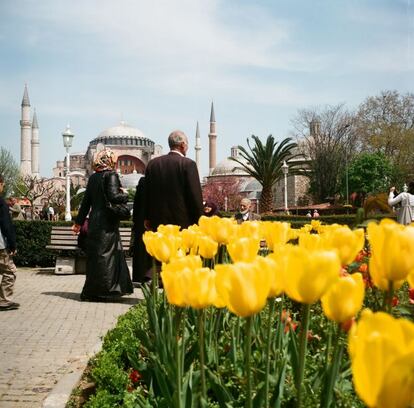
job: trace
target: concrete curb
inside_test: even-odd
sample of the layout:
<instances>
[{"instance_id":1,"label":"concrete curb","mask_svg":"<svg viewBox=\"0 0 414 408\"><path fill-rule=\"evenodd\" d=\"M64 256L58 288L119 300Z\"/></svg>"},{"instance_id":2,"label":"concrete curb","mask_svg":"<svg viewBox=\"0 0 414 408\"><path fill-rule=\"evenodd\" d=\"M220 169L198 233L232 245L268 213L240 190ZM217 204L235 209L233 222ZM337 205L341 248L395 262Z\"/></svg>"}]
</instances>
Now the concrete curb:
<instances>
[{"instance_id":1,"label":"concrete curb","mask_svg":"<svg viewBox=\"0 0 414 408\"><path fill-rule=\"evenodd\" d=\"M100 340L88 354L77 360L73 367L69 368L68 373L61 378L43 402L42 408L65 408L71 394L73 390L81 378L84 371L90 358L98 353L102 347L102 343Z\"/></svg>"}]
</instances>

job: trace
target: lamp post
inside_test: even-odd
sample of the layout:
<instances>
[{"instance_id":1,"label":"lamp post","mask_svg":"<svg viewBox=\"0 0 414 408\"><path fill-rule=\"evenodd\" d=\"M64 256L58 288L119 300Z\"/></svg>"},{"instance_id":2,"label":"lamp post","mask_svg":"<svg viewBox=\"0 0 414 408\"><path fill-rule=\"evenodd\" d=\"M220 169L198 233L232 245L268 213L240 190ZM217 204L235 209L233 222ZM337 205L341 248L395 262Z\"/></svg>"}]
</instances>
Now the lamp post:
<instances>
[{"instance_id":1,"label":"lamp post","mask_svg":"<svg viewBox=\"0 0 414 408\"><path fill-rule=\"evenodd\" d=\"M349 191L348 172L348 145L346 145L345 148L345 178L346 198L346 205L349 205ZM345 132L351 125L350 123L347 123L340 128L338 132L342 138Z\"/></svg>"},{"instance_id":2,"label":"lamp post","mask_svg":"<svg viewBox=\"0 0 414 408\"><path fill-rule=\"evenodd\" d=\"M282 167L282 171L284 175L284 202L285 210L286 214L288 214L287 195L287 177L289 169L288 165L287 165L286 161L284 161Z\"/></svg>"},{"instance_id":3,"label":"lamp post","mask_svg":"<svg viewBox=\"0 0 414 408\"><path fill-rule=\"evenodd\" d=\"M227 212L228 208L228 198L226 195L224 198L224 211Z\"/></svg>"},{"instance_id":4,"label":"lamp post","mask_svg":"<svg viewBox=\"0 0 414 408\"><path fill-rule=\"evenodd\" d=\"M348 176L348 154L346 150L345 155L345 167L346 165L345 173L346 191L346 205L350 204L349 203L349 193Z\"/></svg>"},{"instance_id":5,"label":"lamp post","mask_svg":"<svg viewBox=\"0 0 414 408\"><path fill-rule=\"evenodd\" d=\"M71 215L70 200L70 157L69 150L72 145L72 141L74 137L74 135L71 130L69 124L68 124L65 130L62 134L64 147L66 148L66 204L65 217L65 221L71 221L72 219Z\"/></svg>"}]
</instances>

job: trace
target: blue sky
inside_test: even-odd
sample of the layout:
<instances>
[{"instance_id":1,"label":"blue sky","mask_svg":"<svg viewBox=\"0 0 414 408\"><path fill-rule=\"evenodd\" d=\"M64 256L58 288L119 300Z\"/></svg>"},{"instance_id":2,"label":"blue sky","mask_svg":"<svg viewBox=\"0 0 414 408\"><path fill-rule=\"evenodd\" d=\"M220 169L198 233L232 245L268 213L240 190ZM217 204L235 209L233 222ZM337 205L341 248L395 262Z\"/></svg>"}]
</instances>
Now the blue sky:
<instances>
[{"instance_id":1,"label":"blue sky","mask_svg":"<svg viewBox=\"0 0 414 408\"><path fill-rule=\"evenodd\" d=\"M20 106L25 82L28 86L31 104L37 111L40 133L41 175L50 177L55 163L65 156L61 134L68 122L76 135L72 151L86 151L88 143L104 129L118 124L121 119L138 128L167 151L166 139L171 130L181 128L190 138L189 156L194 157L194 139L197 120L200 125L202 148L202 176L208 172L208 139L210 104L214 101L218 135L218 162L229 155L231 146L244 143L252 133L264 138L271 133L280 140L288 136L293 129L291 122L299 109L342 103L352 110L366 98L386 89L395 89L402 93L414 92L414 0L259 0L255 1L241 0L71 0L2 0L0 4L0 145L11 151L18 163L20 159Z\"/></svg>"}]
</instances>

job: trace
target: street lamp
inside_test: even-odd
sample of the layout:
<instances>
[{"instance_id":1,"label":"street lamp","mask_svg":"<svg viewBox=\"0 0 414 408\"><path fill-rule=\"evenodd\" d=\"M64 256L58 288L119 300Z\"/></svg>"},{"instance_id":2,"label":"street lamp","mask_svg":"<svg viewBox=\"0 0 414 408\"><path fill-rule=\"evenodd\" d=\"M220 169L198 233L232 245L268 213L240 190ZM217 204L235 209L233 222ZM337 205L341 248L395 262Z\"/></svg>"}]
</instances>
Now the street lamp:
<instances>
[{"instance_id":1,"label":"street lamp","mask_svg":"<svg viewBox=\"0 0 414 408\"><path fill-rule=\"evenodd\" d=\"M65 221L71 221L72 219L71 215L70 200L70 159L69 150L72 145L72 141L74 137L74 135L71 130L69 124L68 124L65 130L62 134L64 147L66 148L66 204L65 217Z\"/></svg>"},{"instance_id":2,"label":"street lamp","mask_svg":"<svg viewBox=\"0 0 414 408\"><path fill-rule=\"evenodd\" d=\"M345 185L346 191L346 205L349 205L349 191L348 172L348 147L346 144L345 149L345 181L346 187ZM352 124L347 123L340 128L338 133L340 133L341 137L345 132L351 125Z\"/></svg>"},{"instance_id":3,"label":"street lamp","mask_svg":"<svg viewBox=\"0 0 414 408\"><path fill-rule=\"evenodd\" d=\"M284 202L285 210L286 214L288 214L287 195L287 177L289 169L288 165L287 165L286 161L284 161L282 166L282 171L284 175Z\"/></svg>"}]
</instances>

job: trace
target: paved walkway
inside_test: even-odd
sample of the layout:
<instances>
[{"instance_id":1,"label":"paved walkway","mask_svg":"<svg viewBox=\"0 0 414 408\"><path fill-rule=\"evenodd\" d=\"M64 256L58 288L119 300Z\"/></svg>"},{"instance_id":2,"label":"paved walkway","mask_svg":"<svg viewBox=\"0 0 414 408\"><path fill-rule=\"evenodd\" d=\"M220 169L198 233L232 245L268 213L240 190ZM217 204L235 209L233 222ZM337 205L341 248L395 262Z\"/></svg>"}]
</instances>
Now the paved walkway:
<instances>
[{"instance_id":1,"label":"paved walkway","mask_svg":"<svg viewBox=\"0 0 414 408\"><path fill-rule=\"evenodd\" d=\"M0 313L0 408L30 408L41 407L44 401L56 384L71 372L81 370L104 334L115 325L118 316L126 312L131 306L139 301L142 293L136 289L134 294L114 303L103 303L81 302L79 296L85 277L81 275L54 275L52 269L40 269L18 268L14 300L21 304L20 309Z\"/></svg>"}]
</instances>

